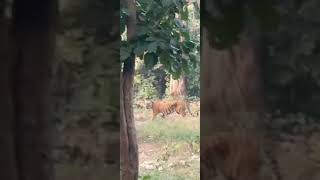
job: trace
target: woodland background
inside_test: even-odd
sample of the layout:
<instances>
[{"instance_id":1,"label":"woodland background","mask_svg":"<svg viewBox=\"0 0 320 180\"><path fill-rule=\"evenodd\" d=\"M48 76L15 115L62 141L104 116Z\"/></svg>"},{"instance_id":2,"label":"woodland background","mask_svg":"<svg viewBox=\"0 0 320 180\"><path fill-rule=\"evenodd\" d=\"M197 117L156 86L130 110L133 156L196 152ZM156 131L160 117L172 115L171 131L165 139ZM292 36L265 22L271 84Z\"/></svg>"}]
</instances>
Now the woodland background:
<instances>
[{"instance_id":1,"label":"woodland background","mask_svg":"<svg viewBox=\"0 0 320 180\"><path fill-rule=\"evenodd\" d=\"M249 141L262 140L263 161L260 179L315 179L319 178L318 150L319 144L314 141L318 139L319 119L317 109L319 88L318 55L319 40L317 31L319 23L317 14L319 6L318 1L261 1L257 2L249 1L220 1L204 1L201 5L201 23L202 27L201 44L201 82L207 82L201 88L201 137L214 136L220 133L235 134L240 130L248 135ZM231 176L236 179L255 179L254 174L249 175L239 169L238 177ZM244 166L241 162L230 168L237 167L245 171L245 166L250 167L248 163ZM207 144L201 142L201 149L205 149ZM244 147L244 152L249 150Z\"/></svg>"},{"instance_id":2,"label":"woodland background","mask_svg":"<svg viewBox=\"0 0 320 180\"><path fill-rule=\"evenodd\" d=\"M55 125L54 139L55 145L54 157L56 164L57 179L95 179L95 180L112 178L119 179L119 153L120 149L119 138L119 107L120 109L119 100L120 96L119 85L120 78L119 43L119 1L87 0L76 1L64 0L60 0L60 16L59 29L57 34L56 57L52 74L53 79L52 86L52 120Z\"/></svg>"},{"instance_id":3,"label":"woodland background","mask_svg":"<svg viewBox=\"0 0 320 180\"><path fill-rule=\"evenodd\" d=\"M54 157L46 159L40 158L32 163L41 167L43 161L54 162L57 179L107 179L112 172L115 178L119 180L119 127L121 139L121 176L125 179L138 179L138 153L133 112L134 71L139 72L136 56L143 60L145 67L154 68L161 67L175 79L184 74L193 73L198 76L195 64L200 60L196 53L201 50L201 68L200 77L203 84L200 89L201 99L201 136L223 131L231 132L239 126L252 130L263 138L264 162L263 167L264 179L315 179L319 177L319 111L319 59L319 2L315 0L302 1L298 0L277 2L262 0L257 3L253 1L205 1L201 4L202 46L195 40L198 32L185 28L184 23L188 23L187 5L200 6L199 1L167 0L160 1L134 0L121 1L121 8L117 1L87 0L76 1L60 0L59 5L60 20L56 36L56 60L50 73L53 81L50 90L52 113L33 112L22 114L15 111L7 116L12 110L6 93L11 91L2 86L2 112L4 119L9 120L14 113L18 114L21 119L28 119L27 115L33 115L33 118L49 118L54 127ZM14 22L13 26L19 42L27 42L16 45L18 59L39 62L43 59L51 59L51 40L52 27L43 21L55 19L55 0L47 4L34 0L28 4L18 3L19 10L10 15L12 2L5 3L1 0L1 38L8 40L1 43L1 56L8 60L7 53L11 51L11 27L6 21ZM22 72L33 76L21 76L22 80L32 83L45 77L34 75L38 73L48 74L38 66L32 66L34 72ZM33 177L49 177L45 168L33 169L30 162L23 165L30 170L23 172ZM39 140L36 135L45 131L40 131L30 135L25 123L16 134L20 136L26 134L40 143L49 142L46 136ZM157 94L153 88L147 88L138 96L150 99L165 94L158 85ZM8 85L7 75L11 73L11 60L2 65L1 83ZM26 84L20 83L23 87L29 89L25 95L22 91L23 107L32 107L34 103L25 99L34 93ZM191 89L199 89L190 79L188 92L194 96L200 96ZM6 160L13 153L3 143L4 152L1 157ZM7 126L12 125L13 120L3 126L4 137L8 138ZM115 24L110 17L120 18L120 26ZM36 155L30 146L22 151ZM14 172L6 163L1 166L9 169L6 173ZM49 11L37 11L39 7L43 7ZM120 34L127 34L120 43ZM148 72L142 71L141 76ZM150 87L150 84L140 86Z\"/></svg>"},{"instance_id":4,"label":"woodland background","mask_svg":"<svg viewBox=\"0 0 320 180\"><path fill-rule=\"evenodd\" d=\"M251 51L255 53L257 58L253 60L254 68L250 75L245 75L241 80L241 74L252 67L238 66L233 67L230 63L212 65L205 60L201 66L211 68L211 72L200 76L209 77L214 80L216 89L211 89L211 93L217 91L217 97L223 95L219 89L223 90L226 86L234 90L240 85L220 84L218 82L230 82L223 79L230 77L240 76L239 82L241 87L248 90L246 95L231 92L225 96L229 100L216 98L214 102L219 105L228 102L233 102L235 106L222 106L217 108L228 107L226 112L261 112L262 116L258 122L261 132L267 132L265 136L272 139L271 147L282 145L299 149L302 142L304 144L317 136L316 132L319 127L317 106L318 102L319 85L318 60L318 28L317 13L318 5L317 1L282 1L281 3L263 2L251 5L256 9L256 20L250 21L255 18L245 15L246 23L253 26L252 35L254 35L254 40L252 44L240 45L239 55L250 56ZM181 13L180 17L183 23L186 1L149 2L137 1L136 11L137 15L135 37L132 45L122 41L120 58L124 63L131 53L143 60L142 66L140 60L136 60L135 70L137 75L135 82L139 88L143 87L143 90L132 89L137 97L143 99L162 98L165 93L158 78L171 73L176 79L185 72L195 73L198 77L196 67L192 68L192 63L186 66L185 62L192 62L200 59L191 52L197 52L197 42L194 44L196 34L188 33L178 33L185 31L174 18L168 18L177 12ZM228 14L229 19L218 24L210 23L219 30L213 33L227 43L213 48L220 50L238 42L236 40L243 26L240 24L243 12L241 5L235 4L232 8L232 12L226 8L222 13ZM81 64L87 65L84 57L91 57L82 55L78 56L75 52L74 57L81 57L84 61L60 63L75 70L74 78L80 74ZM306 161L313 167L317 157L316 152L318 145L313 142L306 149L302 148L299 157L310 149L313 159ZM98 62L100 45L93 44L93 49L97 49L94 56L85 68L100 68L104 66L89 66L94 58L98 64L107 62L102 60ZM154 24L158 24L157 18L166 22L157 33L152 30ZM190 79L188 91L191 95L199 98L199 94L193 93L193 88L198 89ZM83 39L74 40L79 43L79 47L85 48L89 43ZM255 99L259 105L253 106L242 104L244 102L250 104L247 99ZM122 8L121 17L125 20L130 13ZM103 99L96 96L89 96L88 99L96 102ZM299 164L299 162L289 163L279 160L285 170L288 164ZM94 70L92 75L86 74L86 78L91 76L98 80L99 75L93 76L98 70ZM78 32L67 28L72 37ZM216 54L215 58L211 58L211 62L215 63L220 56ZM123 25L126 21L121 21L121 33L125 32ZM163 10L173 7L172 14ZM234 61L247 65L241 58ZM83 92L91 93L83 84ZM206 104L204 100L202 112L206 112ZM246 119L245 117L235 116L235 120ZM169 33L175 33L171 38L165 38ZM297 176L288 174L283 170L286 177ZM219 109L218 116L222 115L223 109ZM148 79L148 81L140 81L139 77ZM90 79L87 86L94 86ZM206 119L200 120L205 127ZM104 47L99 55L104 56ZM236 69L227 71L228 66ZM216 67L224 71L214 71ZM240 108L239 101L242 105L245 109ZM106 113L102 109L97 112ZM270 164L277 163L266 160ZM92 34L98 35L98 30ZM147 71L152 68L155 72ZM110 75L108 70L103 72ZM182 55L189 54L189 58ZM156 6L165 8L152 8ZM91 19L89 24L95 22ZM219 12L216 16L220 19ZM205 68L201 73L206 73ZM205 17L202 21L205 25ZM168 46L169 43L176 46ZM278 175L272 175L274 179ZM194 71L190 72L187 67ZM68 32L63 36L67 37ZM115 69L114 74L118 73Z\"/></svg>"}]
</instances>

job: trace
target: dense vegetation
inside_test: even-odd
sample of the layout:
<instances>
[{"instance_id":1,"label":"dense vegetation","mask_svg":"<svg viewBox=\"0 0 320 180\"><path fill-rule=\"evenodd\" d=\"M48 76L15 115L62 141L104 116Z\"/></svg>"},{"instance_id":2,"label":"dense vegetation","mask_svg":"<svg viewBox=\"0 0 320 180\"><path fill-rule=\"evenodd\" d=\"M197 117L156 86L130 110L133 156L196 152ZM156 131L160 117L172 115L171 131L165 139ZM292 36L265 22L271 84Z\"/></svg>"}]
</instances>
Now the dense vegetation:
<instances>
[{"instance_id":1,"label":"dense vegetation","mask_svg":"<svg viewBox=\"0 0 320 180\"><path fill-rule=\"evenodd\" d=\"M116 26L119 23L113 23L113 19L118 19L119 15L119 3L115 1L92 0L76 1L60 0L60 14L59 31L56 36L57 38L57 52L52 74L53 79L52 88L52 119L56 126L55 141L55 149L54 154L57 161L57 175L59 179L68 179L73 178L80 179L87 176L88 179L105 179L111 171L119 171L119 159L113 156L112 161L105 168L106 158L105 154L109 151L119 152L119 85L120 65L119 58L120 36ZM83 165L88 166L91 172L84 175ZM108 147L111 143L113 148ZM111 21L105 21L107 19Z\"/></svg>"},{"instance_id":2,"label":"dense vegetation","mask_svg":"<svg viewBox=\"0 0 320 180\"><path fill-rule=\"evenodd\" d=\"M118 111L119 85L119 71L120 65L117 61L119 54L119 46L116 41L110 41L111 37L108 35L112 29L104 29L109 25L103 19L111 16L108 8L109 4L104 4L104 1L95 0L101 3L101 6L94 6L93 3L84 1L77 3L74 2L62 1L61 14L64 18L61 19L61 27L60 32L57 36L57 60L54 66L53 73L54 81L53 86L53 99L57 101L54 107L56 107L55 111L56 119L60 120L64 119L63 123L67 124L71 124L87 117L92 116L96 120L88 120L92 123L115 123ZM92 14L84 19L82 14ZM113 13L117 12L115 9Z\"/></svg>"},{"instance_id":3,"label":"dense vegetation","mask_svg":"<svg viewBox=\"0 0 320 180\"><path fill-rule=\"evenodd\" d=\"M170 75L175 79L179 78L181 74L188 74L189 85L188 90L190 96L199 96L199 84L197 79L199 79L199 63L200 59L199 54L199 21L197 22L199 18L199 8L196 1L185 1L181 0L169 1L147 1L139 0L137 3L137 15L138 19L137 26L137 36L135 40L129 43L123 39L121 46L121 60L124 61L133 53L142 60L136 67L136 89L137 97L146 98L162 98L165 94ZM122 33L125 32L126 9L123 7L121 16L123 22ZM140 81L143 79L149 81Z\"/></svg>"},{"instance_id":4,"label":"dense vegetation","mask_svg":"<svg viewBox=\"0 0 320 180\"><path fill-rule=\"evenodd\" d=\"M319 21L317 21L319 4L315 1L284 1L280 2L270 1L261 1L257 2L249 1L236 1L238 2L220 0L222 1L213 1L213 3L203 3L202 16L202 22L209 30L211 35L211 39L216 48L220 48L224 49L229 48L235 43L239 41L239 35L249 24L261 32L258 46L261 46L260 58L262 62L264 85L267 102L273 111L280 111L285 114L289 112L302 112L311 115L320 115L316 108L319 104L319 62L318 64L319 48ZM209 7L214 7L216 13L205 11Z\"/></svg>"},{"instance_id":5,"label":"dense vegetation","mask_svg":"<svg viewBox=\"0 0 320 180\"><path fill-rule=\"evenodd\" d=\"M123 179L137 179L139 174L137 138L135 127L135 120L133 110L133 91L136 98L144 99L161 98L167 95L168 84L169 78L175 80L186 75L190 75L199 76L199 47L199 42L196 30L200 28L189 28L190 20L197 18L195 14L199 12L199 1L174 0L162 1L152 1L144 0L128 1L121 7L120 26L122 38L121 42L120 59L123 64L121 86L121 99L120 101L122 110L121 115L121 127L120 131L122 150L121 154L122 176ZM197 80L192 78L189 91L197 95L195 88L199 88L199 83L191 83Z\"/></svg>"}]
</instances>

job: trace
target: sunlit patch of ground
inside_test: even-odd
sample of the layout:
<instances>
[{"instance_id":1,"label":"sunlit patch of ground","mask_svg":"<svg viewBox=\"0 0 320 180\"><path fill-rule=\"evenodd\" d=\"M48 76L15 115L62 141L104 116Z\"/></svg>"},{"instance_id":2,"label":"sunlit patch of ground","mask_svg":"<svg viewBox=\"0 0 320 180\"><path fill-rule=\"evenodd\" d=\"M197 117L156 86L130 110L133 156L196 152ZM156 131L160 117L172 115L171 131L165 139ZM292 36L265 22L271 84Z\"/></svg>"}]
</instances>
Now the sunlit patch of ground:
<instances>
[{"instance_id":1,"label":"sunlit patch of ground","mask_svg":"<svg viewBox=\"0 0 320 180\"><path fill-rule=\"evenodd\" d=\"M152 113L150 109L135 109L135 115L139 147L140 179L144 180L148 179L153 180L197 180L201 178L199 177L200 171L200 161L199 152L200 148L199 144L200 140L200 117L193 117L189 115L182 117L176 114L172 114L165 118L158 117L153 121L151 121Z\"/></svg>"}]
</instances>

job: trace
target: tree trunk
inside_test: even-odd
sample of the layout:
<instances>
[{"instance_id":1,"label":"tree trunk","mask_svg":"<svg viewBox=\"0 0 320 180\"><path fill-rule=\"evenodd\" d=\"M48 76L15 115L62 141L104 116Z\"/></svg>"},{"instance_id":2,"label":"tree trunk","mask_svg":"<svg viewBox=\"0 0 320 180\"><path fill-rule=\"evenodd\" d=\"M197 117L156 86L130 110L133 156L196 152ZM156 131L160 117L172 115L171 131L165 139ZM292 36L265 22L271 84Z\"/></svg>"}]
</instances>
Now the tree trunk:
<instances>
[{"instance_id":1,"label":"tree trunk","mask_svg":"<svg viewBox=\"0 0 320 180\"><path fill-rule=\"evenodd\" d=\"M121 154L122 176L121 174L122 180L136 180L138 177L138 170L139 166L138 155L138 150L135 127L133 111L132 105L133 101L133 82L134 72L133 68L135 63L134 59L132 58L124 64L123 73L121 79L121 95L120 93L121 99L121 125L120 123L121 129Z\"/></svg>"},{"instance_id":2,"label":"tree trunk","mask_svg":"<svg viewBox=\"0 0 320 180\"><path fill-rule=\"evenodd\" d=\"M156 89L158 93L158 98L162 99L166 94L167 82L166 77L167 79L167 74L163 68L162 67L157 69L152 72L151 75L155 77L153 84ZM148 76L150 74L150 73L149 72Z\"/></svg>"},{"instance_id":3,"label":"tree trunk","mask_svg":"<svg viewBox=\"0 0 320 180\"><path fill-rule=\"evenodd\" d=\"M157 96L161 99L165 96L166 88L166 75L165 71L161 70L160 72L159 70L156 78L157 82L157 84L156 84L159 96Z\"/></svg>"},{"instance_id":4,"label":"tree trunk","mask_svg":"<svg viewBox=\"0 0 320 180\"><path fill-rule=\"evenodd\" d=\"M170 82L169 93L172 97L177 98L181 97L186 98L187 96L187 79L185 75L182 75L179 80L178 78L177 80L173 79L172 74L170 77Z\"/></svg>"},{"instance_id":5,"label":"tree trunk","mask_svg":"<svg viewBox=\"0 0 320 180\"><path fill-rule=\"evenodd\" d=\"M1 119L0 132L0 147L1 151L0 156L0 168L1 170L0 175L0 179L7 180L17 180L18 177L15 147L15 135L16 131L14 125L14 107L13 100L12 77L12 69L13 65L12 56L12 42L11 25L8 18L4 16L5 4L4 0L1 0L0 3L0 40L0 57L1 61L0 70L0 115Z\"/></svg>"},{"instance_id":6,"label":"tree trunk","mask_svg":"<svg viewBox=\"0 0 320 180\"><path fill-rule=\"evenodd\" d=\"M258 176L258 172L250 173L249 167L255 168L259 159L259 147L257 129L257 120L262 109L263 101L260 92L261 78L259 68L259 53L255 37L251 35L255 33L242 33L240 42L229 49L225 50L217 50L211 47L208 40L208 31L203 27L201 37L202 46L201 57L201 158L201 179L210 179L214 175L213 171L217 168L226 173L239 172L239 175L231 174L223 174L230 177L230 178L240 180L244 179L249 180L254 180ZM209 159L213 157L217 158L225 162ZM214 164L205 164L212 160ZM222 139L218 137L226 133ZM215 141L220 142L215 145ZM231 145L232 149L228 149ZM250 153L247 157L248 151Z\"/></svg>"},{"instance_id":7,"label":"tree trunk","mask_svg":"<svg viewBox=\"0 0 320 180\"><path fill-rule=\"evenodd\" d=\"M130 56L124 63L122 75L121 79L120 108L120 124L121 158L121 180L134 180L138 179L139 162L138 155L138 146L137 142L133 111L133 85L134 81L135 61L135 55ZM130 41L135 38L136 28L136 7L135 0L127 0L126 4L129 11L129 15L127 31L127 40Z\"/></svg>"},{"instance_id":8,"label":"tree trunk","mask_svg":"<svg viewBox=\"0 0 320 180\"><path fill-rule=\"evenodd\" d=\"M13 24L11 24L4 14L4 1L0 1L0 30L1 41L0 46L0 57L2 61L0 72L0 114L2 121L0 133L0 147L2 151L0 157L0 169L1 167L0 179L13 180L48 180L53 179L53 175L52 162L50 158L50 154L48 122L48 96L50 64L53 57L54 37L54 20L56 15L57 5L55 0L46 1L32 0L27 2L20 0L16 0L14 3Z\"/></svg>"},{"instance_id":9,"label":"tree trunk","mask_svg":"<svg viewBox=\"0 0 320 180\"><path fill-rule=\"evenodd\" d=\"M51 156L49 114L48 115L49 101L49 84L50 80L51 64L54 57L55 35L55 21L57 14L57 0L46 0L48 1L34 0L27 1L21 0L15 0L14 5L13 17L16 51L14 71L15 71L13 84L15 109L15 119L17 131L16 138L16 146L18 167L19 175L18 173L19 180L49 180L53 179L53 164Z\"/></svg>"},{"instance_id":10,"label":"tree trunk","mask_svg":"<svg viewBox=\"0 0 320 180\"><path fill-rule=\"evenodd\" d=\"M244 32L240 41L238 44L227 50L216 50L209 45L206 29L204 27L202 35L201 74L200 76L202 85L201 88L201 111L203 115L201 124L203 127L202 132L206 132L207 127L209 132L213 131L212 128L219 130L229 130L235 126L246 126L246 128L255 128L255 116L251 117L251 115L255 114L263 109L263 99L261 95L261 81L259 57L258 58L259 52L255 37ZM223 116L219 118L212 119L213 116ZM229 119L231 121L225 121L225 118Z\"/></svg>"}]
</instances>

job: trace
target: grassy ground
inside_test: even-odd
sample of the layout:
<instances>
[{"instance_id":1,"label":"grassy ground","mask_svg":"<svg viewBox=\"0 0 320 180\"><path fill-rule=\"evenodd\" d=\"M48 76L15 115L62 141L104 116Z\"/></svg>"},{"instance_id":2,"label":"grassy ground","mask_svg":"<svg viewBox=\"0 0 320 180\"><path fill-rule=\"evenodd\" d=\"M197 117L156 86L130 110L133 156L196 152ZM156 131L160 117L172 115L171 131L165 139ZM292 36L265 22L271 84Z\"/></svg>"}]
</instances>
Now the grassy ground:
<instances>
[{"instance_id":1,"label":"grassy ground","mask_svg":"<svg viewBox=\"0 0 320 180\"><path fill-rule=\"evenodd\" d=\"M199 175L200 171L199 143L200 139L200 117L192 117L188 115L184 118L176 114L173 114L163 119L160 116L153 121L151 121L151 110L141 109L135 109L135 115L138 138L139 148L140 174L140 180L196 180L200 179Z\"/></svg>"},{"instance_id":2,"label":"grassy ground","mask_svg":"<svg viewBox=\"0 0 320 180\"><path fill-rule=\"evenodd\" d=\"M140 165L139 180L199 180L200 164L199 150L200 132L200 117L192 117L188 115L184 118L176 114L173 114L163 120L160 116L151 122L151 109L140 109L135 109L135 119L137 130L139 149L139 163ZM57 163L55 165L56 175L56 179L63 180L68 180L72 179L81 180L101 180L110 178L110 173L115 180L119 173L119 164L104 164L104 159L108 146L102 145L110 140L106 140L100 134L98 140L88 127L84 128L71 128L63 132L64 135L61 141L71 146L76 146L80 148L82 153L89 153L91 158L88 162L84 162L83 154L79 154L72 160L68 159L70 154L66 154L57 149L56 154ZM109 136L116 137L120 136L115 132L106 135L110 138ZM104 129L101 129L101 133L105 134ZM190 108L193 112L196 110ZM118 157L112 157L116 159Z\"/></svg>"}]
</instances>

